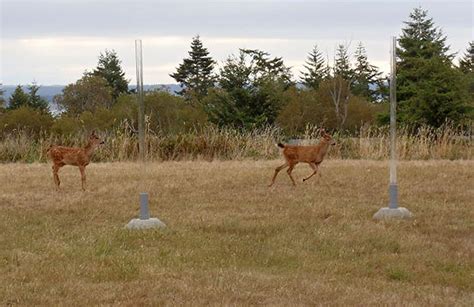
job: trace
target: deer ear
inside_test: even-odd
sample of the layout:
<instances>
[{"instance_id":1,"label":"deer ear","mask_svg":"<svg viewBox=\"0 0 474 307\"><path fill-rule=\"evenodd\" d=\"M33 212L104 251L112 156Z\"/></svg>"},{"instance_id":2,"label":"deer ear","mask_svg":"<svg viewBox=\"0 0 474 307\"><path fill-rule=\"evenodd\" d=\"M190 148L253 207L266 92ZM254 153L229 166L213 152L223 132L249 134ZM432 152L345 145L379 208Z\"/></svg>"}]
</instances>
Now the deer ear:
<instances>
[{"instance_id":1,"label":"deer ear","mask_svg":"<svg viewBox=\"0 0 474 307\"><path fill-rule=\"evenodd\" d=\"M96 130L93 130L91 134L91 136L95 136L96 134Z\"/></svg>"}]
</instances>

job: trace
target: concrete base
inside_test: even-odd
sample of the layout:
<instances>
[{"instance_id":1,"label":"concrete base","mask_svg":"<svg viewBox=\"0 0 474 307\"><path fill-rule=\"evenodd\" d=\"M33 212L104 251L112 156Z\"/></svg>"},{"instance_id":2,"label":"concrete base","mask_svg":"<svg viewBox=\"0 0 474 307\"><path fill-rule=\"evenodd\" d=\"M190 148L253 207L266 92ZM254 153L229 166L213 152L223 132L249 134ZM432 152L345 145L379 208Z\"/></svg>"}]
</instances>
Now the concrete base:
<instances>
[{"instance_id":1,"label":"concrete base","mask_svg":"<svg viewBox=\"0 0 474 307\"><path fill-rule=\"evenodd\" d=\"M403 207L394 208L390 208L386 207L385 208L381 208L378 212L374 214L373 219L379 220L384 219L405 219L410 218L413 216L411 212L407 209Z\"/></svg>"},{"instance_id":2,"label":"concrete base","mask_svg":"<svg viewBox=\"0 0 474 307\"><path fill-rule=\"evenodd\" d=\"M143 229L160 228L164 228L167 226L157 218L149 218L147 219L132 219L125 227L128 229Z\"/></svg>"}]
</instances>

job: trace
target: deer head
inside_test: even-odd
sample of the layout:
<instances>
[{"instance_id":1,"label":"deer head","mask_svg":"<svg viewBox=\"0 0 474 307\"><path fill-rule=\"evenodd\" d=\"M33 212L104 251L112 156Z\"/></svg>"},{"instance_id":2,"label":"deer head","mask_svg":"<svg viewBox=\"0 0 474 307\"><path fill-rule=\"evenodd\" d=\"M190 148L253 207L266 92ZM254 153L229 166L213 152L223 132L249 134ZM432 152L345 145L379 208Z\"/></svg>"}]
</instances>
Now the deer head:
<instances>
[{"instance_id":1,"label":"deer head","mask_svg":"<svg viewBox=\"0 0 474 307\"><path fill-rule=\"evenodd\" d=\"M95 147L96 146L104 144L105 142L98 137L95 130L94 130L89 137L89 144L90 144Z\"/></svg>"},{"instance_id":2,"label":"deer head","mask_svg":"<svg viewBox=\"0 0 474 307\"><path fill-rule=\"evenodd\" d=\"M336 145L336 143L334 139L333 139L331 135L326 132L325 129L321 128L320 130L322 137L323 140L330 145Z\"/></svg>"}]
</instances>

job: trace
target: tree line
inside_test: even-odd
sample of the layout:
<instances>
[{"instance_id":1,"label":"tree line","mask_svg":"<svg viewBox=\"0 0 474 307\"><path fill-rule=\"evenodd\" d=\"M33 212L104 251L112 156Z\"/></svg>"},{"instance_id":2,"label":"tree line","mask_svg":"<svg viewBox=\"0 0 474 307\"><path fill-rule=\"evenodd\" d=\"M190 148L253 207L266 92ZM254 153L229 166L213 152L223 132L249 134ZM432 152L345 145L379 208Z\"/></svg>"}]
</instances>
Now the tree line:
<instances>
[{"instance_id":1,"label":"tree line","mask_svg":"<svg viewBox=\"0 0 474 307\"><path fill-rule=\"evenodd\" d=\"M145 101L148 124L153 131L177 132L211 123L215 125L247 130L275 124L290 134L296 134L304 130L309 123L333 129L354 131L363 124L385 124L389 121L387 104L389 81L368 59L366 49L362 43L358 43L352 55L348 44L339 44L331 61L320 51L317 43L309 53L299 76L293 76L281 57L274 57L265 51L254 49L240 49L237 54L230 55L219 68L200 38L196 36L192 40L188 55L170 76L183 88L174 95L163 91L150 91L145 94ZM398 40L397 57L397 93L399 121L404 124L415 127L423 125L438 127L448 121L455 124L468 124L473 120L474 92L474 40L470 44L457 65L453 61L456 54L450 53L447 38L423 9L417 8L411 12ZM19 85L9 99L8 105L1 110L0 125L4 131L25 128L35 131L46 130L63 134L86 128L109 129L126 121L133 125L136 117L136 103L116 52L111 49L100 54L97 66L92 72L85 72L79 80L66 86L61 93L54 98L54 102L63 112L53 117L48 111L48 103L36 94L39 87L35 84L29 85L27 94Z\"/></svg>"}]
</instances>

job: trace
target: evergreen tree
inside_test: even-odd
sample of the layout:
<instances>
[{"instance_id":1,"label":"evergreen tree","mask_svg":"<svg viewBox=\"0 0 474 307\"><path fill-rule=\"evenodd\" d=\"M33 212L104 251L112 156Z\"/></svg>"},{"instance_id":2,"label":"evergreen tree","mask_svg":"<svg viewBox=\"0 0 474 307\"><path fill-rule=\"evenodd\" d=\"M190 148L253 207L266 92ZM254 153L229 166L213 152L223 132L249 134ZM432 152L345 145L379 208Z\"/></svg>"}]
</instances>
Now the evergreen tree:
<instances>
[{"instance_id":1,"label":"evergreen tree","mask_svg":"<svg viewBox=\"0 0 474 307\"><path fill-rule=\"evenodd\" d=\"M28 86L29 94L29 99L28 104L31 108L36 109L47 112L49 108L49 104L48 101L38 95L37 93L40 87L35 83L33 82L32 84Z\"/></svg>"},{"instance_id":2,"label":"evergreen tree","mask_svg":"<svg viewBox=\"0 0 474 307\"><path fill-rule=\"evenodd\" d=\"M241 49L238 56L229 57L220 71L219 86L221 87L210 91L204 102L210 121L221 126L231 126L243 129L252 128L274 123L283 102L282 92L293 84L289 70L284 64L280 57L270 58L268 53L262 51Z\"/></svg>"},{"instance_id":3,"label":"evergreen tree","mask_svg":"<svg viewBox=\"0 0 474 307\"><path fill-rule=\"evenodd\" d=\"M113 89L112 94L113 100L115 101L121 93L128 93L128 87L129 81L125 77L125 73L121 67L121 62L118 57L117 53L113 50L105 50L105 53L100 53L98 64L92 75L104 78L112 89Z\"/></svg>"},{"instance_id":4,"label":"evergreen tree","mask_svg":"<svg viewBox=\"0 0 474 307\"><path fill-rule=\"evenodd\" d=\"M469 46L467 50L462 59L460 59L459 66L460 70L463 72L465 81L468 88L470 97L471 107L474 105L474 41L473 41L469 43Z\"/></svg>"},{"instance_id":5,"label":"evergreen tree","mask_svg":"<svg viewBox=\"0 0 474 307\"><path fill-rule=\"evenodd\" d=\"M300 72L302 73L301 80L303 84L306 88L318 89L320 83L323 79L327 78L328 73L328 69L322 54L321 54L318 49L316 44L313 49L309 54L307 58L306 63L304 67L306 71Z\"/></svg>"},{"instance_id":6,"label":"evergreen tree","mask_svg":"<svg viewBox=\"0 0 474 307\"><path fill-rule=\"evenodd\" d=\"M434 25L433 19L427 17L428 11L416 7L410 15L410 21L403 22L408 26L402 30L403 33L399 40L400 47L397 51L397 53L402 60L400 64L405 64L405 59L430 59L436 57L447 61L453 59L453 54L448 54L449 46L446 46L446 41L447 37L443 35L442 31L436 27Z\"/></svg>"},{"instance_id":7,"label":"evergreen tree","mask_svg":"<svg viewBox=\"0 0 474 307\"><path fill-rule=\"evenodd\" d=\"M348 51L348 47L341 44L339 44L336 50L336 54L334 62L334 66L332 69L332 74L325 83L325 88L328 92L331 99L336 117L337 125L339 129L342 129L348 116L348 106L351 95L351 90L354 80L354 72L351 66Z\"/></svg>"},{"instance_id":8,"label":"evergreen tree","mask_svg":"<svg viewBox=\"0 0 474 307\"><path fill-rule=\"evenodd\" d=\"M334 66L334 76L339 76L343 79L352 83L353 77L353 73L354 73L351 67L350 62L348 51L348 47L343 45L344 44L339 44L336 50L336 56Z\"/></svg>"},{"instance_id":9,"label":"evergreen tree","mask_svg":"<svg viewBox=\"0 0 474 307\"><path fill-rule=\"evenodd\" d=\"M191 51L188 52L190 58L185 58L182 64L179 65L175 73L169 75L173 78L180 84L183 89L177 93L189 100L195 98L199 101L205 96L210 88L214 87L214 85L216 78L213 73L215 62L209 55L208 49L204 48L199 36L194 37L191 44Z\"/></svg>"},{"instance_id":10,"label":"evergreen tree","mask_svg":"<svg viewBox=\"0 0 474 307\"><path fill-rule=\"evenodd\" d=\"M5 108L6 101L5 100L4 96L5 90L3 88L3 84L0 83L0 111L4 110Z\"/></svg>"},{"instance_id":11,"label":"evergreen tree","mask_svg":"<svg viewBox=\"0 0 474 307\"><path fill-rule=\"evenodd\" d=\"M271 59L269 53L260 50L252 49L241 49L241 53L246 57L247 55L250 59L249 64L248 64L252 71L252 80L256 85L260 85L265 82L272 81L281 82L281 84L287 87L293 84L290 69L284 65L284 63L281 57L276 57Z\"/></svg>"},{"instance_id":12,"label":"evergreen tree","mask_svg":"<svg viewBox=\"0 0 474 307\"><path fill-rule=\"evenodd\" d=\"M25 93L21 85L18 85L15 89L15 91L14 91L9 99L9 104L8 109L11 110L17 109L23 106L25 107L29 106L29 99L30 99L27 93Z\"/></svg>"},{"instance_id":13,"label":"evergreen tree","mask_svg":"<svg viewBox=\"0 0 474 307\"><path fill-rule=\"evenodd\" d=\"M468 48L465 53L463 58L460 60L459 65L460 68L463 73L474 73L474 41L471 41Z\"/></svg>"},{"instance_id":14,"label":"evergreen tree","mask_svg":"<svg viewBox=\"0 0 474 307\"><path fill-rule=\"evenodd\" d=\"M354 79L351 90L353 94L359 96L364 97L373 102L380 100L381 93L380 88L383 84L380 78L381 73L376 66L372 65L368 62L367 54L365 49L361 42L360 41L355 52L355 67L353 73L353 77Z\"/></svg>"},{"instance_id":15,"label":"evergreen tree","mask_svg":"<svg viewBox=\"0 0 474 307\"><path fill-rule=\"evenodd\" d=\"M453 67L452 62L453 55L448 53L449 48L445 43L446 39L441 30L435 27L432 19L427 17L427 11L417 8L410 15L410 21L405 22L406 26L402 31L402 35L399 40L397 71L397 99L399 103L399 117L400 121L416 126L423 124L439 127L447 120L458 122L467 116L469 109L467 102L467 90L461 73Z\"/></svg>"}]
</instances>

